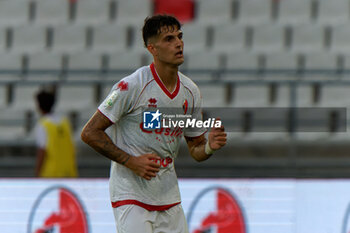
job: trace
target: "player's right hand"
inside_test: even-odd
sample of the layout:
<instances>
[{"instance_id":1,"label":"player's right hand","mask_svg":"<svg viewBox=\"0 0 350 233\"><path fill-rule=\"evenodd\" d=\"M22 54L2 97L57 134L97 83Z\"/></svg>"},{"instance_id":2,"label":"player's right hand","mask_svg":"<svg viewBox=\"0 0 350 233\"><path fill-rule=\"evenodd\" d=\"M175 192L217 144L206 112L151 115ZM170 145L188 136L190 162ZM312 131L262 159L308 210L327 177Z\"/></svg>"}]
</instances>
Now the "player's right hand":
<instances>
[{"instance_id":1,"label":"player's right hand","mask_svg":"<svg viewBox=\"0 0 350 233\"><path fill-rule=\"evenodd\" d=\"M137 157L133 155L125 165L127 167L130 169L139 176L144 178L147 180L151 180L152 177L156 177L156 176L159 171L160 165L156 161L161 159L158 155L154 154L144 154Z\"/></svg>"}]
</instances>

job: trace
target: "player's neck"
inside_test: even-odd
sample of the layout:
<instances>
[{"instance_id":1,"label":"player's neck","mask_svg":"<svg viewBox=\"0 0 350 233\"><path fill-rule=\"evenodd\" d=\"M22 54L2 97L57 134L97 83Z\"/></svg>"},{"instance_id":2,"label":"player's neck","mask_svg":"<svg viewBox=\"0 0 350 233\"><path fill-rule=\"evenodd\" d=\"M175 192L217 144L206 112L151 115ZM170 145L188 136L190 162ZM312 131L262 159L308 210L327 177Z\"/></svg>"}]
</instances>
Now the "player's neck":
<instances>
[{"instance_id":1,"label":"player's neck","mask_svg":"<svg viewBox=\"0 0 350 233\"><path fill-rule=\"evenodd\" d=\"M167 89L171 92L172 92L175 90L177 82L178 76L178 66L172 66L160 64L156 62L154 62L154 65L157 73L159 77Z\"/></svg>"}]
</instances>

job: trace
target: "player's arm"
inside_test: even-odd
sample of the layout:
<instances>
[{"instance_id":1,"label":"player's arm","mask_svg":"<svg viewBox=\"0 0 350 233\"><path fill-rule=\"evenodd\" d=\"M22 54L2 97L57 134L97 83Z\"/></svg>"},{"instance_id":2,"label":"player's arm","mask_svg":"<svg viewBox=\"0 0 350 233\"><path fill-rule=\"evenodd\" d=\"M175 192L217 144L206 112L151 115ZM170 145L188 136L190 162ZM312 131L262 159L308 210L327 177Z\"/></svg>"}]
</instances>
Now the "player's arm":
<instances>
[{"instance_id":1,"label":"player's arm","mask_svg":"<svg viewBox=\"0 0 350 233\"><path fill-rule=\"evenodd\" d=\"M148 180L156 176L156 174L159 170L159 166L154 159L159 159L158 155L152 154L146 154L136 157L129 154L117 147L106 133L105 130L113 124L109 119L100 112L96 111L95 113L84 127L81 134L81 139L90 146L98 152L104 156L110 159L127 167L140 176Z\"/></svg>"},{"instance_id":2,"label":"player's arm","mask_svg":"<svg viewBox=\"0 0 350 233\"><path fill-rule=\"evenodd\" d=\"M204 135L202 135L198 137L185 137L191 155L196 161L200 162L205 160L209 158L214 152L222 147L226 144L227 137L227 133L226 135L223 125L219 128L212 128L209 132L208 136L208 140L206 139Z\"/></svg>"}]
</instances>

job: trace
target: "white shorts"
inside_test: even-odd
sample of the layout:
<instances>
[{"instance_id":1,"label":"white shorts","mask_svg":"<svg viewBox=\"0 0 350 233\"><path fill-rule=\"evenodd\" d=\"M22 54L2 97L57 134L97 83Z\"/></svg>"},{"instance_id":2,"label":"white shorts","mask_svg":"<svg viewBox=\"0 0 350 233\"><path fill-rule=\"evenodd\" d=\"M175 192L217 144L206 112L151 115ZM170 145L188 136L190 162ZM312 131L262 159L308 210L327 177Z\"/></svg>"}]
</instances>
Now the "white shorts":
<instances>
[{"instance_id":1,"label":"white shorts","mask_svg":"<svg viewBox=\"0 0 350 233\"><path fill-rule=\"evenodd\" d=\"M117 233L183 233L189 233L188 229L187 224L183 210L181 204L179 204L169 209L164 211L149 211L143 208L136 205L124 205L113 209L114 214L116 222L117 229Z\"/></svg>"}]
</instances>

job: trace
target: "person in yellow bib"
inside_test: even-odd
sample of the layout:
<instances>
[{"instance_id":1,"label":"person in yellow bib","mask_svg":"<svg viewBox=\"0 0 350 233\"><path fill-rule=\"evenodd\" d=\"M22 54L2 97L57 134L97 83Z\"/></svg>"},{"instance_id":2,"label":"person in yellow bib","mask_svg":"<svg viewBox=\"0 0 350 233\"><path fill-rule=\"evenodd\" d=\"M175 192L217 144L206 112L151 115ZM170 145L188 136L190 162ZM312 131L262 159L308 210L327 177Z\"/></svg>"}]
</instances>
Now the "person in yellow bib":
<instances>
[{"instance_id":1,"label":"person in yellow bib","mask_svg":"<svg viewBox=\"0 0 350 233\"><path fill-rule=\"evenodd\" d=\"M36 129L37 159L36 168L35 172L37 177L53 178L76 177L78 176L78 171L76 163L75 146L72 138L71 127L67 118L58 115L53 112L53 107L55 103L55 94L43 90L36 93L36 101L38 109L41 115L41 117L37 124Z\"/></svg>"}]
</instances>

